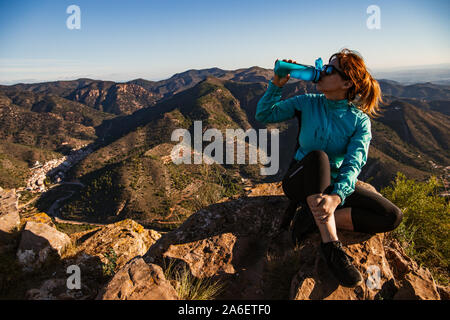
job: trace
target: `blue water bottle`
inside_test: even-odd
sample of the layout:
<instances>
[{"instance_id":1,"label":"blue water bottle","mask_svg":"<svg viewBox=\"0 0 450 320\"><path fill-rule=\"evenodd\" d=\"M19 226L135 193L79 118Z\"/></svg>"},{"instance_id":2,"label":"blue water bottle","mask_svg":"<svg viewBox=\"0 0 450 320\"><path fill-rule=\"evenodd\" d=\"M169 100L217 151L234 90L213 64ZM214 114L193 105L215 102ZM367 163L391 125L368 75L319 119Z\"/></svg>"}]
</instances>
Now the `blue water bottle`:
<instances>
[{"instance_id":1,"label":"blue water bottle","mask_svg":"<svg viewBox=\"0 0 450 320\"><path fill-rule=\"evenodd\" d=\"M302 80L308 81L312 81L316 84L320 78L320 73L323 67L323 63L321 58L318 58L315 62L315 67L307 65L293 63L289 63L284 61L277 60L275 64L274 72L280 77L286 77L288 73L293 77Z\"/></svg>"}]
</instances>

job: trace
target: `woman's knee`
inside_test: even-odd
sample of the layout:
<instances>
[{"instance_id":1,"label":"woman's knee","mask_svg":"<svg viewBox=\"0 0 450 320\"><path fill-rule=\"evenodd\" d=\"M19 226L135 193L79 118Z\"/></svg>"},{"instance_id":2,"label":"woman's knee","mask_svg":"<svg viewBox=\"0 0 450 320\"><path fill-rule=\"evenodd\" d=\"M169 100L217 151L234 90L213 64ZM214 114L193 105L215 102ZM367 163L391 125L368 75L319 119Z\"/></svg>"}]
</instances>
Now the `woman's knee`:
<instances>
[{"instance_id":1,"label":"woman's knee","mask_svg":"<svg viewBox=\"0 0 450 320\"><path fill-rule=\"evenodd\" d=\"M313 158L317 161L323 161L327 163L329 162L329 158L326 152L322 150L314 150L310 152L309 152L307 156Z\"/></svg>"},{"instance_id":2,"label":"woman's knee","mask_svg":"<svg viewBox=\"0 0 450 320\"><path fill-rule=\"evenodd\" d=\"M398 227L402 220L403 214L401 210L394 205L387 208L382 211L372 211L365 208L352 207L351 214L353 226L355 231L361 232L372 233L383 233L392 231Z\"/></svg>"},{"instance_id":3,"label":"woman's knee","mask_svg":"<svg viewBox=\"0 0 450 320\"><path fill-rule=\"evenodd\" d=\"M314 150L310 152L309 152L305 158L308 157L307 162L308 160L308 162L312 168L317 168L318 172L326 173L326 175L329 175L330 165L329 157L328 157L327 153L322 150Z\"/></svg>"},{"instance_id":4,"label":"woman's knee","mask_svg":"<svg viewBox=\"0 0 450 320\"><path fill-rule=\"evenodd\" d=\"M390 210L389 213L391 217L393 222L392 223L390 226L390 230L388 231L391 231L397 228L400 224L403 218L403 212L398 207L394 205Z\"/></svg>"}]
</instances>

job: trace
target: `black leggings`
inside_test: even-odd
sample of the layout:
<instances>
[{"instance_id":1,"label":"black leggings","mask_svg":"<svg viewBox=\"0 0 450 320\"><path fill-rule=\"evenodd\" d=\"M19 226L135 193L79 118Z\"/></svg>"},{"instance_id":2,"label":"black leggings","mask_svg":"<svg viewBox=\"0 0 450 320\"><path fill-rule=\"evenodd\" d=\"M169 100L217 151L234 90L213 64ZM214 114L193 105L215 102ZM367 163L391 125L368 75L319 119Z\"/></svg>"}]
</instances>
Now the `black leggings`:
<instances>
[{"instance_id":1,"label":"black leggings","mask_svg":"<svg viewBox=\"0 0 450 320\"><path fill-rule=\"evenodd\" d=\"M400 224L403 215L401 210L395 205L387 199L379 194L356 185L353 193L346 198L345 203L342 207L337 207L336 210L351 207L351 215L354 231L369 233L380 233L393 230ZM310 195L319 193L330 194L333 189L331 182L330 166L328 156L323 150L314 150L306 155L300 162L303 164L303 168L298 172L298 179L303 182L303 186L299 190L301 202L305 205L307 210L312 214L307 203L306 198ZM298 161L295 160L291 165Z\"/></svg>"}]
</instances>

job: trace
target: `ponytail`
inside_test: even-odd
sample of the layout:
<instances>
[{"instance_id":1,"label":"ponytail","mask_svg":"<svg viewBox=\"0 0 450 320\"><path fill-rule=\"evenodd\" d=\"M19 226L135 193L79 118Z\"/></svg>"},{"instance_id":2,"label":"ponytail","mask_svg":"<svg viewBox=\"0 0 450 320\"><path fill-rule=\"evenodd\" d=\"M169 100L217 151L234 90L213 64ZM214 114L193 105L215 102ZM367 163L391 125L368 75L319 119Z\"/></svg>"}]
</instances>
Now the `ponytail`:
<instances>
[{"instance_id":1,"label":"ponytail","mask_svg":"<svg viewBox=\"0 0 450 320\"><path fill-rule=\"evenodd\" d=\"M383 103L381 89L379 83L372 76L367 69L363 59L357 51L351 50L344 48L339 52L332 55L329 60L330 62L333 57L337 57L342 70L348 77L352 81L353 85L347 92L346 97L349 101L354 102L357 108L361 110L372 118L381 116L377 113L381 111L380 104Z\"/></svg>"}]
</instances>

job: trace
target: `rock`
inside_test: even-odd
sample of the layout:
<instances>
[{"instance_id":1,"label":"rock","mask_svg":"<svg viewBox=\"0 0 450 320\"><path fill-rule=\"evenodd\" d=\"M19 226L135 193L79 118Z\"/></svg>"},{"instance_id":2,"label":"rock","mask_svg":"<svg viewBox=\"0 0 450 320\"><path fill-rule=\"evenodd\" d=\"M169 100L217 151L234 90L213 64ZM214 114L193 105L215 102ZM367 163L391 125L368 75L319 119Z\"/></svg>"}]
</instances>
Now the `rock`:
<instances>
[{"instance_id":1,"label":"rock","mask_svg":"<svg viewBox=\"0 0 450 320\"><path fill-rule=\"evenodd\" d=\"M236 272L232 263L233 250L237 237L231 233L224 233L224 234L213 236L207 239L192 242L181 245L170 245L164 254L164 257L184 260L189 265L191 273L196 277L200 278L209 277L222 273L233 274Z\"/></svg>"},{"instance_id":2,"label":"rock","mask_svg":"<svg viewBox=\"0 0 450 320\"><path fill-rule=\"evenodd\" d=\"M67 284L67 279L57 278L59 279L50 279L43 282L39 289L31 289L26 292L25 297L28 300L85 300L93 297L93 295L90 289L81 282L81 289L68 289Z\"/></svg>"},{"instance_id":3,"label":"rock","mask_svg":"<svg viewBox=\"0 0 450 320\"><path fill-rule=\"evenodd\" d=\"M21 234L21 238L17 254L18 261L23 267L23 271L31 271L42 266L51 256L60 257L66 247L71 244L70 238L65 234L43 223L28 221L25 225L24 229Z\"/></svg>"},{"instance_id":4,"label":"rock","mask_svg":"<svg viewBox=\"0 0 450 320\"><path fill-rule=\"evenodd\" d=\"M283 191L281 182L276 182L274 183L267 183L259 184L254 187L249 189L247 193L247 197L252 197L268 195L278 195L282 196L284 195L284 191Z\"/></svg>"},{"instance_id":5,"label":"rock","mask_svg":"<svg viewBox=\"0 0 450 320\"><path fill-rule=\"evenodd\" d=\"M281 197L258 197L244 198L212 205L193 214L177 229L164 235L151 247L144 257L145 262L163 264L164 260L168 259L187 264L191 273L194 277L211 279L230 283L220 298L245 299L256 299L263 298L263 292L261 286L266 252L270 242L278 233L279 219L287 206L287 198Z\"/></svg>"},{"instance_id":6,"label":"rock","mask_svg":"<svg viewBox=\"0 0 450 320\"><path fill-rule=\"evenodd\" d=\"M0 240L2 239L4 234L10 233L18 227L20 223L20 218L18 208L18 198L15 189L7 190L0 190Z\"/></svg>"},{"instance_id":7,"label":"rock","mask_svg":"<svg viewBox=\"0 0 450 320\"><path fill-rule=\"evenodd\" d=\"M127 264L119 271L115 275L103 290L98 294L97 299L110 300L179 300L176 291L171 285L169 281L165 279L162 269L157 265L145 263L141 257L136 257Z\"/></svg>"},{"instance_id":8,"label":"rock","mask_svg":"<svg viewBox=\"0 0 450 320\"><path fill-rule=\"evenodd\" d=\"M145 254L151 245L160 238L160 234L153 230L144 229L141 225L130 219L128 219L112 224L111 224L93 231L93 235L89 237L85 241L78 245L78 251L82 251L86 254L99 257L103 263L109 263L107 255L115 254L117 256L115 262L117 269L125 265L128 261L137 256ZM115 251L113 254L111 250Z\"/></svg>"},{"instance_id":9,"label":"rock","mask_svg":"<svg viewBox=\"0 0 450 320\"><path fill-rule=\"evenodd\" d=\"M61 267L53 278L45 281L35 289L27 290L27 298L35 300L48 299L94 299L98 294L98 289L104 286L104 281L116 270L124 266L129 260L146 252L151 244L153 244L160 236L160 234L152 230L145 229L140 225L132 220L128 219L116 223L73 234L71 236L72 242L76 244L76 250L70 254L65 256ZM81 276L81 288L77 290L68 290L65 281L59 280L69 276L66 273L66 269L73 265L79 267Z\"/></svg>"},{"instance_id":10,"label":"rock","mask_svg":"<svg viewBox=\"0 0 450 320\"><path fill-rule=\"evenodd\" d=\"M428 269L421 267L414 261L406 255L403 249L396 240L391 240L389 246L385 246L386 257L387 257L392 270L393 270L396 284L398 289L392 299L408 299L433 300L440 299L441 296L437 286L431 274ZM443 287L441 291L444 297L447 293Z\"/></svg>"},{"instance_id":11,"label":"rock","mask_svg":"<svg viewBox=\"0 0 450 320\"><path fill-rule=\"evenodd\" d=\"M437 289L441 299L444 300L450 300L450 287L448 286L443 286L437 285Z\"/></svg>"},{"instance_id":12,"label":"rock","mask_svg":"<svg viewBox=\"0 0 450 320\"><path fill-rule=\"evenodd\" d=\"M384 234L371 235L353 232L337 231L347 253L354 258L354 263L365 279L362 284L355 288L343 288L331 274L325 262L319 258L318 249L320 238L318 234L312 234L307 238L302 246L295 248L289 243L289 233L279 233L278 228L281 217L288 204L286 196L265 196L265 194L279 193L279 183L260 186L246 198L214 204L193 214L177 229L162 236L148 251L143 257L147 263L154 263L162 266L167 265L167 260L186 265L193 276L202 279L214 279L227 284L219 299L339 299L347 300L356 299L384 299L401 298L440 299L437 288L428 270L422 270L391 241L391 246L387 246ZM284 281L287 277L286 285L275 284L287 292L274 296L271 292L274 283ZM358 181L361 186L374 190L372 186Z\"/></svg>"},{"instance_id":13,"label":"rock","mask_svg":"<svg viewBox=\"0 0 450 320\"><path fill-rule=\"evenodd\" d=\"M45 224L51 227L56 229L56 227L51 218L46 213L42 212L41 212L28 217L22 219L22 223L27 223L25 222L31 221Z\"/></svg>"},{"instance_id":14,"label":"rock","mask_svg":"<svg viewBox=\"0 0 450 320\"><path fill-rule=\"evenodd\" d=\"M340 300L385 299L448 299L449 289L437 286L429 271L421 267L406 255L399 243L384 234L369 235L355 232L337 231L347 253L354 258L353 262L363 276L364 282L356 288L346 288L339 285L318 253L320 238L318 234L310 234L301 245L294 247L290 241L288 232L280 232L279 228L283 214L288 205L288 200L282 193L279 183L259 185L251 190L248 196L234 200L225 200L207 207L193 214L177 229L161 235L151 230L147 230L132 220L126 220L81 233L73 239L78 243L78 253L64 260L65 267L74 264L80 267L84 286L77 292L67 292L63 270L27 293L28 299L89 299L95 297L99 299L177 299L185 297L182 280L170 276L166 280L164 273L168 266L185 267L190 276L220 284L224 287L214 299L335 299ZM102 277L103 265L111 263L110 249L115 252L114 267L115 275L110 279L96 280ZM374 187L359 181L357 183L370 189ZM26 226L36 222L28 221Z\"/></svg>"},{"instance_id":15,"label":"rock","mask_svg":"<svg viewBox=\"0 0 450 320\"><path fill-rule=\"evenodd\" d=\"M25 298L31 300L90 300L96 297L100 288L104 285L105 279L100 259L96 256L91 256L81 252L75 256L64 258L57 267L51 270L51 278L44 281L39 285L35 285L38 288L28 289L25 294ZM74 280L75 273L78 273L80 282L80 289L68 287L68 280L71 285L74 285ZM74 266L78 267L78 270L74 269Z\"/></svg>"},{"instance_id":16,"label":"rock","mask_svg":"<svg viewBox=\"0 0 450 320\"><path fill-rule=\"evenodd\" d=\"M412 260L404 254L402 249L400 247L395 241L390 244L394 247L386 247L385 249L387 258L389 259L391 266L396 278L401 278L406 274L411 271L412 264Z\"/></svg>"},{"instance_id":17,"label":"rock","mask_svg":"<svg viewBox=\"0 0 450 320\"><path fill-rule=\"evenodd\" d=\"M309 236L302 245L297 254L302 257L298 272L292 280L290 292L290 298L296 300L316 300L320 299L341 300L355 300L368 299L373 300L385 283L392 279L393 275L384 253L383 240L383 234L378 234L371 237L367 234L347 232L338 232L338 236L344 247L346 252L354 259L353 263L360 272L364 280L360 286L353 288L342 287L330 272L324 260L320 258L319 252L320 236L316 234Z\"/></svg>"},{"instance_id":18,"label":"rock","mask_svg":"<svg viewBox=\"0 0 450 320\"><path fill-rule=\"evenodd\" d=\"M400 280L401 286L397 292L394 296L394 300L410 300L414 299L421 300L439 300L440 296L435 283L431 274L428 269L420 268L421 269L414 270L405 275L403 279Z\"/></svg>"}]
</instances>

